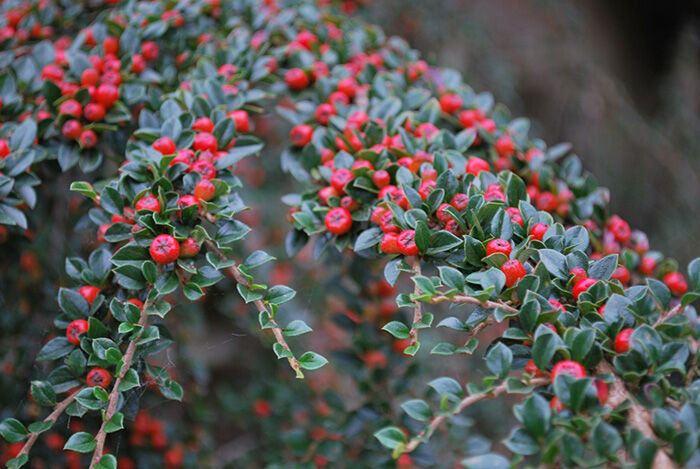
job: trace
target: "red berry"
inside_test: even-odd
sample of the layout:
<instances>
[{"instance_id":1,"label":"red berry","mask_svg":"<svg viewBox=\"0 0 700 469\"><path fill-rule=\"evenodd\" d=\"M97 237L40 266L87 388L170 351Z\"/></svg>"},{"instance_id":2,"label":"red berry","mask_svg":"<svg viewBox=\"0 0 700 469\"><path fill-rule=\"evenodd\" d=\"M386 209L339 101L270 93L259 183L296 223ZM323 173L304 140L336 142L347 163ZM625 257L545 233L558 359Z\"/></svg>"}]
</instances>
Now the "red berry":
<instances>
[{"instance_id":1,"label":"red berry","mask_svg":"<svg viewBox=\"0 0 700 469\"><path fill-rule=\"evenodd\" d=\"M83 131L80 136L79 140L80 144L83 148L90 148L94 147L97 143L98 138L96 134L93 130L89 129Z\"/></svg>"},{"instance_id":2,"label":"red berry","mask_svg":"<svg viewBox=\"0 0 700 469\"><path fill-rule=\"evenodd\" d=\"M0 139L0 158L5 158L10 153L10 149L8 144L6 140L2 139Z\"/></svg>"},{"instance_id":3,"label":"red berry","mask_svg":"<svg viewBox=\"0 0 700 469\"><path fill-rule=\"evenodd\" d=\"M558 397L554 396L550 401L550 405L549 403L550 409L551 409L556 413L558 413L566 409L565 408L565 407L558 398Z\"/></svg>"},{"instance_id":4,"label":"red berry","mask_svg":"<svg viewBox=\"0 0 700 469\"><path fill-rule=\"evenodd\" d=\"M608 387L606 383L602 380L598 378L594 379L594 384L596 388L597 396L601 404L605 404L608 398Z\"/></svg>"},{"instance_id":5,"label":"red berry","mask_svg":"<svg viewBox=\"0 0 700 469\"><path fill-rule=\"evenodd\" d=\"M648 276L652 276L656 270L657 262L653 257L649 256L644 256L641 260L638 269L642 274Z\"/></svg>"},{"instance_id":6,"label":"red berry","mask_svg":"<svg viewBox=\"0 0 700 469\"><path fill-rule=\"evenodd\" d=\"M351 98L355 96L358 86L358 84L354 77L346 77L339 80L337 87L338 91L341 92Z\"/></svg>"},{"instance_id":7,"label":"red berry","mask_svg":"<svg viewBox=\"0 0 700 469\"><path fill-rule=\"evenodd\" d=\"M97 287L89 285L78 288L78 293L85 298L89 305L92 305L95 299L100 292L100 289Z\"/></svg>"},{"instance_id":8,"label":"red berry","mask_svg":"<svg viewBox=\"0 0 700 469\"><path fill-rule=\"evenodd\" d=\"M437 208L436 212L436 216L441 222L446 223L452 219L452 216L445 210L448 208L452 208L451 204L443 203Z\"/></svg>"},{"instance_id":9,"label":"red berry","mask_svg":"<svg viewBox=\"0 0 700 469\"><path fill-rule=\"evenodd\" d=\"M205 151L207 150L213 153L218 150L218 143L216 137L212 134L208 132L199 132L195 137L193 144L193 149L196 151Z\"/></svg>"},{"instance_id":10,"label":"red berry","mask_svg":"<svg viewBox=\"0 0 700 469\"><path fill-rule=\"evenodd\" d=\"M490 172L490 167L488 162L480 158L474 157L470 157L467 162L466 167L466 172L473 175L478 176L479 173L483 171Z\"/></svg>"},{"instance_id":11,"label":"red berry","mask_svg":"<svg viewBox=\"0 0 700 469\"><path fill-rule=\"evenodd\" d=\"M139 308L140 310L143 306L143 302L140 300L136 298L131 298L127 300L127 302L132 304Z\"/></svg>"},{"instance_id":12,"label":"red berry","mask_svg":"<svg viewBox=\"0 0 700 469\"><path fill-rule=\"evenodd\" d=\"M613 216L611 219L609 228L613 235L617 241L623 243L629 240L631 236L631 230L628 223L617 216Z\"/></svg>"},{"instance_id":13,"label":"red berry","mask_svg":"<svg viewBox=\"0 0 700 469\"><path fill-rule=\"evenodd\" d=\"M345 194L345 186L352 180L353 176L352 172L347 169L339 169L334 172L331 178L330 183L336 190L340 194Z\"/></svg>"},{"instance_id":14,"label":"red berry","mask_svg":"<svg viewBox=\"0 0 700 469\"><path fill-rule=\"evenodd\" d=\"M198 160L190 166L189 171L193 171L199 173L203 178L208 180L213 179L216 175L216 169L214 165L210 162L205 160Z\"/></svg>"},{"instance_id":15,"label":"red berry","mask_svg":"<svg viewBox=\"0 0 700 469\"><path fill-rule=\"evenodd\" d=\"M199 200L195 196L189 195L185 195L180 197L177 201L177 206L181 209L177 212L180 217L182 215L181 210L194 205L199 206Z\"/></svg>"},{"instance_id":16,"label":"red berry","mask_svg":"<svg viewBox=\"0 0 700 469\"><path fill-rule=\"evenodd\" d=\"M196 185L194 191L194 196L200 200L209 201L214 197L216 190L215 185L207 179L201 179Z\"/></svg>"},{"instance_id":17,"label":"red berry","mask_svg":"<svg viewBox=\"0 0 700 469\"><path fill-rule=\"evenodd\" d=\"M206 117L202 117L197 119L196 119L192 126L192 129L197 131L204 132L212 132L214 128L214 124L210 118Z\"/></svg>"},{"instance_id":18,"label":"red berry","mask_svg":"<svg viewBox=\"0 0 700 469\"><path fill-rule=\"evenodd\" d=\"M574 285L588 276L584 269L579 267L575 267L568 273L573 276L573 283Z\"/></svg>"},{"instance_id":19,"label":"red berry","mask_svg":"<svg viewBox=\"0 0 700 469\"><path fill-rule=\"evenodd\" d=\"M570 360L563 360L555 364L553 368L551 374L553 382L560 373L567 374L576 378L582 378L586 376L586 372L582 365L577 362Z\"/></svg>"},{"instance_id":20,"label":"red berry","mask_svg":"<svg viewBox=\"0 0 700 469\"><path fill-rule=\"evenodd\" d=\"M91 370L87 375L86 381L88 386L93 387L100 387L105 388L110 385L111 380L111 376L109 372L104 368L96 367Z\"/></svg>"},{"instance_id":21,"label":"red berry","mask_svg":"<svg viewBox=\"0 0 700 469\"><path fill-rule=\"evenodd\" d=\"M399 252L404 255L409 256L417 255L420 252L415 242L415 231L411 229L400 232L398 236L397 240Z\"/></svg>"},{"instance_id":22,"label":"red berry","mask_svg":"<svg viewBox=\"0 0 700 469\"><path fill-rule=\"evenodd\" d=\"M326 103L322 103L318 105L314 113L314 117L318 123L325 126L330 122L330 118L334 115L335 111L333 105Z\"/></svg>"},{"instance_id":23,"label":"red berry","mask_svg":"<svg viewBox=\"0 0 700 469\"><path fill-rule=\"evenodd\" d=\"M313 135L313 129L310 125L304 124L300 124L294 127L293 127L290 133L290 139L294 145L298 147L302 147L311 142Z\"/></svg>"},{"instance_id":24,"label":"red berry","mask_svg":"<svg viewBox=\"0 0 700 469\"><path fill-rule=\"evenodd\" d=\"M460 193L455 194L450 202L450 204L454 207L459 211L465 210L467 208L469 200L467 194Z\"/></svg>"},{"instance_id":25,"label":"red berry","mask_svg":"<svg viewBox=\"0 0 700 469\"><path fill-rule=\"evenodd\" d=\"M170 155L176 153L176 146L172 139L168 137L159 137L152 145L152 147L163 155Z\"/></svg>"},{"instance_id":26,"label":"red berry","mask_svg":"<svg viewBox=\"0 0 700 469\"><path fill-rule=\"evenodd\" d=\"M378 225L380 224L383 217L387 210L387 209L383 207L378 206L373 209L370 219L372 222Z\"/></svg>"},{"instance_id":27,"label":"red berry","mask_svg":"<svg viewBox=\"0 0 700 469\"><path fill-rule=\"evenodd\" d=\"M452 114L461 109L463 105L463 101L461 97L454 93L448 93L441 96L439 102L441 108L443 112L448 114Z\"/></svg>"},{"instance_id":28,"label":"red berry","mask_svg":"<svg viewBox=\"0 0 700 469\"><path fill-rule=\"evenodd\" d=\"M119 39L115 37L110 36L103 39L103 49L106 54L111 54L116 55L119 50Z\"/></svg>"},{"instance_id":29,"label":"red berry","mask_svg":"<svg viewBox=\"0 0 700 469\"><path fill-rule=\"evenodd\" d=\"M520 261L516 259L506 261L501 267L500 270L505 274L506 280L506 286L511 287L517 283L520 279L524 277L527 273L524 267Z\"/></svg>"},{"instance_id":30,"label":"red berry","mask_svg":"<svg viewBox=\"0 0 700 469\"><path fill-rule=\"evenodd\" d=\"M82 114L82 106L77 100L73 99L69 99L60 104L59 113L62 114L72 116L78 118L80 118Z\"/></svg>"},{"instance_id":31,"label":"red berry","mask_svg":"<svg viewBox=\"0 0 700 469\"><path fill-rule=\"evenodd\" d=\"M236 127L236 131L240 133L246 133L250 131L250 122L248 112L244 110L234 110L227 115L234 120Z\"/></svg>"},{"instance_id":32,"label":"red berry","mask_svg":"<svg viewBox=\"0 0 700 469\"><path fill-rule=\"evenodd\" d=\"M503 239L494 239L488 243L486 247L486 254L487 256L491 255L495 253L502 253L509 257L512 250L511 243Z\"/></svg>"},{"instance_id":33,"label":"red berry","mask_svg":"<svg viewBox=\"0 0 700 469\"><path fill-rule=\"evenodd\" d=\"M389 172L381 169L374 172L372 176L372 183L380 189L387 186L391 183L391 175L389 175Z\"/></svg>"},{"instance_id":34,"label":"red berry","mask_svg":"<svg viewBox=\"0 0 700 469\"><path fill-rule=\"evenodd\" d=\"M380 245L380 249L383 253L390 254L399 254L400 252L398 244L398 234L389 232L384 234Z\"/></svg>"},{"instance_id":35,"label":"red berry","mask_svg":"<svg viewBox=\"0 0 700 469\"><path fill-rule=\"evenodd\" d=\"M628 352L630 348L630 337L635 330L631 328L627 328L620 331L617 335L615 339L614 347L615 351L619 354L623 354Z\"/></svg>"},{"instance_id":36,"label":"red berry","mask_svg":"<svg viewBox=\"0 0 700 469\"><path fill-rule=\"evenodd\" d=\"M347 233L350 229L352 225L352 217L350 213L346 208L340 207L334 207L326 214L325 221L326 229L333 234L340 235Z\"/></svg>"},{"instance_id":37,"label":"red berry","mask_svg":"<svg viewBox=\"0 0 700 469\"><path fill-rule=\"evenodd\" d=\"M593 285L598 281L592 278L583 278L574 285L572 292L574 299L578 301L580 294L586 291Z\"/></svg>"},{"instance_id":38,"label":"red berry","mask_svg":"<svg viewBox=\"0 0 700 469\"><path fill-rule=\"evenodd\" d=\"M505 211L509 216L511 220L511 222L517 224L521 226L524 224L520 211L517 207L509 207L505 209Z\"/></svg>"},{"instance_id":39,"label":"red berry","mask_svg":"<svg viewBox=\"0 0 700 469\"><path fill-rule=\"evenodd\" d=\"M111 84L103 83L97 89L95 93L95 99L106 108L110 108L119 97L119 91L117 87Z\"/></svg>"},{"instance_id":40,"label":"red berry","mask_svg":"<svg viewBox=\"0 0 700 469\"><path fill-rule=\"evenodd\" d=\"M66 336L70 343L77 345L81 344L80 343L79 335L88 331L88 321L82 319L78 319L71 322L68 327L66 331Z\"/></svg>"},{"instance_id":41,"label":"red berry","mask_svg":"<svg viewBox=\"0 0 700 469\"><path fill-rule=\"evenodd\" d=\"M93 122L97 121L101 121L104 117L106 113L106 111L103 105L99 103L89 103L85 106L84 113L84 117L88 120Z\"/></svg>"},{"instance_id":42,"label":"red berry","mask_svg":"<svg viewBox=\"0 0 700 469\"><path fill-rule=\"evenodd\" d=\"M65 122L62 127L62 135L67 138L72 139L78 139L82 132L82 126L79 121L75 120L76 119L72 119Z\"/></svg>"},{"instance_id":43,"label":"red berry","mask_svg":"<svg viewBox=\"0 0 700 469\"><path fill-rule=\"evenodd\" d=\"M145 195L135 203L135 211L145 210L149 210L155 212L160 212L161 208L160 202L155 196L151 195Z\"/></svg>"},{"instance_id":44,"label":"red berry","mask_svg":"<svg viewBox=\"0 0 700 469\"><path fill-rule=\"evenodd\" d=\"M495 149L501 157L507 157L513 154L514 150L514 144L510 136L504 135L497 139L494 145Z\"/></svg>"},{"instance_id":45,"label":"red berry","mask_svg":"<svg viewBox=\"0 0 700 469\"><path fill-rule=\"evenodd\" d=\"M141 44L141 51L144 58L149 61L155 60L159 54L159 48L156 42L151 41L147 41Z\"/></svg>"},{"instance_id":46,"label":"red berry","mask_svg":"<svg viewBox=\"0 0 700 469\"><path fill-rule=\"evenodd\" d=\"M630 272L625 266L621 265L622 266L617 267L610 278L620 281L624 285L628 284L630 279Z\"/></svg>"},{"instance_id":47,"label":"red berry","mask_svg":"<svg viewBox=\"0 0 700 469\"><path fill-rule=\"evenodd\" d=\"M553 307L554 305L555 310L562 311L562 312L565 311L565 308L562 303L557 300L553 299L549 299L548 301Z\"/></svg>"},{"instance_id":48,"label":"red berry","mask_svg":"<svg viewBox=\"0 0 700 469\"><path fill-rule=\"evenodd\" d=\"M172 236L167 234L161 234L152 241L150 248L151 257L159 264L168 264L173 262L178 258L180 251L180 246L176 239Z\"/></svg>"},{"instance_id":49,"label":"red berry","mask_svg":"<svg viewBox=\"0 0 700 469\"><path fill-rule=\"evenodd\" d=\"M180 251L179 258L190 258L196 256L200 251L200 245L192 238L188 238L182 242L180 247Z\"/></svg>"},{"instance_id":50,"label":"red berry","mask_svg":"<svg viewBox=\"0 0 700 469\"><path fill-rule=\"evenodd\" d=\"M688 290L688 286L686 281L683 275L679 272L670 272L664 276L663 281L671 291L674 295L679 296L684 294Z\"/></svg>"},{"instance_id":51,"label":"red berry","mask_svg":"<svg viewBox=\"0 0 700 469\"><path fill-rule=\"evenodd\" d=\"M559 203L555 195L550 192L546 191L539 194L536 200L536 205L539 210L554 212L558 207Z\"/></svg>"},{"instance_id":52,"label":"red berry","mask_svg":"<svg viewBox=\"0 0 700 469\"><path fill-rule=\"evenodd\" d=\"M290 89L297 91L301 90L305 88L309 85L309 79L305 71L299 68L292 68L286 72L285 77L285 81Z\"/></svg>"},{"instance_id":53,"label":"red berry","mask_svg":"<svg viewBox=\"0 0 700 469\"><path fill-rule=\"evenodd\" d=\"M531 227L529 234L535 239L539 241L542 241L545 234L549 228L549 226L543 223L537 223Z\"/></svg>"}]
</instances>

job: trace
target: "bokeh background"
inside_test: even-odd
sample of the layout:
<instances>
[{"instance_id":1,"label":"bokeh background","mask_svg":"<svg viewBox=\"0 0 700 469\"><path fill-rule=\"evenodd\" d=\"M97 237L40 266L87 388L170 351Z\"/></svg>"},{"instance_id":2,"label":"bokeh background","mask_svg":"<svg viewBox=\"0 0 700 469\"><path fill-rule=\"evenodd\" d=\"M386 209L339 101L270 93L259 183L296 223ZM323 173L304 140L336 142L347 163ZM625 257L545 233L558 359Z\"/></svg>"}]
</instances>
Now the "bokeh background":
<instances>
[{"instance_id":1,"label":"bokeh background","mask_svg":"<svg viewBox=\"0 0 700 469\"><path fill-rule=\"evenodd\" d=\"M515 114L532 118L533 134L551 143L570 141L586 166L604 186L611 188L613 209L649 235L651 245L685 264L696 254L700 239L700 2L693 0L674 0L663 2L640 0L384 0L371 2L364 14L370 21L380 24L387 33L404 36L434 64L457 68L476 91L490 91Z\"/></svg>"}]
</instances>

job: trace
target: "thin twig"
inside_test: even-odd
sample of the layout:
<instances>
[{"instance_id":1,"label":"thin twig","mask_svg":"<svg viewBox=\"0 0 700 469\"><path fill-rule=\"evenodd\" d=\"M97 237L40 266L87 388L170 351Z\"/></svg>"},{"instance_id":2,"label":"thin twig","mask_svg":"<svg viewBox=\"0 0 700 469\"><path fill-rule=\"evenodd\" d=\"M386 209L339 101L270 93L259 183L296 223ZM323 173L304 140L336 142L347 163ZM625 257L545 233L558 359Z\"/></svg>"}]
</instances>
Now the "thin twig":
<instances>
[{"instance_id":1,"label":"thin twig","mask_svg":"<svg viewBox=\"0 0 700 469\"><path fill-rule=\"evenodd\" d=\"M419 301L415 301L414 315L410 331L410 345L414 345L418 343L418 329L414 326L422 321L422 303ZM421 269L421 262L419 256L414 256L412 264L412 269L416 275L420 276L422 272ZM420 294L420 289L417 282L414 289L414 294Z\"/></svg>"},{"instance_id":2,"label":"thin twig","mask_svg":"<svg viewBox=\"0 0 700 469\"><path fill-rule=\"evenodd\" d=\"M64 399L55 405L54 409L42 422L51 422L52 425L58 418L75 399L78 393L86 387L84 386L73 392ZM29 437L20 451L17 456L18 457L24 454L28 455L32 447L40 435L39 433L30 433Z\"/></svg>"},{"instance_id":3,"label":"thin twig","mask_svg":"<svg viewBox=\"0 0 700 469\"><path fill-rule=\"evenodd\" d=\"M470 395L461 400L452 412L448 414L442 414L434 418L425 429L421 431L418 435L410 440L403 448L403 452L412 452L421 443L423 438L429 438L436 430L447 418L458 415L466 408L482 400L495 398L502 394L507 393L506 383L504 382L491 390L486 392ZM550 383L550 379L545 377L530 379L530 384L536 387L542 386Z\"/></svg>"},{"instance_id":4,"label":"thin twig","mask_svg":"<svg viewBox=\"0 0 700 469\"><path fill-rule=\"evenodd\" d=\"M499 308L509 312L510 313L519 313L518 309L515 308L501 301L497 301L485 300L483 301L471 296L463 295L456 295L451 297L443 295L435 296L431 299L431 303L435 304L444 302L463 303L471 304L481 306L486 309L492 309Z\"/></svg>"},{"instance_id":5,"label":"thin twig","mask_svg":"<svg viewBox=\"0 0 700 469\"><path fill-rule=\"evenodd\" d=\"M265 312L275 338L282 348L291 354L291 350L284 337L282 329L275 320L273 314L263 301L259 299L253 302L259 312ZM250 283L237 264L228 268L235 281L247 288L251 287ZM297 359L292 355L287 358L290 365L295 372L297 378L303 378L304 376L299 363ZM213 242L207 240L205 243L209 249L213 252L221 259L226 259L226 256L217 248Z\"/></svg>"},{"instance_id":6,"label":"thin twig","mask_svg":"<svg viewBox=\"0 0 700 469\"><path fill-rule=\"evenodd\" d=\"M122 360L122 365L109 396L107 409L103 417L103 421L95 438L96 442L96 447L91 458L90 469L94 468L100 461L102 457L107 434L106 430L106 426L116 412L120 394L118 389L126 374L131 367L135 354L138 341L146 328L148 316L147 310L150 305L150 299L142 307L138 324L141 328L140 332L129 343L125 354Z\"/></svg>"},{"instance_id":7,"label":"thin twig","mask_svg":"<svg viewBox=\"0 0 700 469\"><path fill-rule=\"evenodd\" d=\"M672 317L682 314L685 308L681 303L680 303L667 312L663 312L655 322L652 327L656 328L661 324Z\"/></svg>"}]
</instances>

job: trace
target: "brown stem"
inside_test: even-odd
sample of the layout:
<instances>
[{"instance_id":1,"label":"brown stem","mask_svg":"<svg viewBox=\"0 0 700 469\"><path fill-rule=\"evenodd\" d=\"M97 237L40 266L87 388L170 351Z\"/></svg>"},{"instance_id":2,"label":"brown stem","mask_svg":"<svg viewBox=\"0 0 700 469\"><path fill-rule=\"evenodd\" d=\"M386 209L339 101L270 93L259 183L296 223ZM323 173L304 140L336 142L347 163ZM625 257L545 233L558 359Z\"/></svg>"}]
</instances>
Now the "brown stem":
<instances>
[{"instance_id":1,"label":"brown stem","mask_svg":"<svg viewBox=\"0 0 700 469\"><path fill-rule=\"evenodd\" d=\"M507 304L501 301L494 301L488 300L482 301L477 298L465 295L457 295L450 297L442 295L432 297L431 303L435 304L445 302L474 304L483 307L486 309L492 309L499 308L509 312L510 313L518 313L518 309Z\"/></svg>"},{"instance_id":2,"label":"brown stem","mask_svg":"<svg viewBox=\"0 0 700 469\"><path fill-rule=\"evenodd\" d=\"M628 391L622 379L615 371L611 364L604 359L596 366L596 373L601 374L609 374L613 376L614 380L610 388L609 396L606 405L614 409L627 400L631 402L631 407L627 411L627 419L630 425L640 431L643 436L652 440L656 440L651 424L652 420L651 416L648 410L636 402ZM675 469L677 466L671 459L663 448L659 448L655 456L653 464L653 469Z\"/></svg>"},{"instance_id":3,"label":"brown stem","mask_svg":"<svg viewBox=\"0 0 700 469\"><path fill-rule=\"evenodd\" d=\"M102 457L107 434L106 429L107 424L116 412L120 394L118 389L127 372L131 367L136 351L138 341L146 328L148 315L146 311L150 305L150 301L147 301L142 307L138 325L141 326L141 331L129 343L125 354L122 360L122 365L109 396L107 409L104 415L102 424L95 438L96 442L96 447L93 453L90 465L90 469L94 468L99 462Z\"/></svg>"},{"instance_id":4,"label":"brown stem","mask_svg":"<svg viewBox=\"0 0 700 469\"><path fill-rule=\"evenodd\" d=\"M422 322L422 303L419 301L415 301L415 306L413 319L410 331L410 345L415 345L418 341L418 331L415 327L415 324ZM421 267L420 256L413 256L412 269L416 275L420 276L422 272ZM414 288L414 294L420 294L420 289L417 283Z\"/></svg>"},{"instance_id":5,"label":"brown stem","mask_svg":"<svg viewBox=\"0 0 700 469\"><path fill-rule=\"evenodd\" d=\"M83 386L73 392L64 399L55 405L54 410L42 421L54 423L58 418L75 399L78 393L86 387ZM24 454L28 455L32 447L38 438L40 433L30 433L29 437L17 455L18 457Z\"/></svg>"},{"instance_id":6,"label":"brown stem","mask_svg":"<svg viewBox=\"0 0 700 469\"><path fill-rule=\"evenodd\" d=\"M284 337L282 329L275 320L273 315L269 308L265 305L263 301L258 299L253 302L259 312L265 312L273 333L276 340L284 350L292 352ZM234 278L236 282L248 288L252 286L240 269L238 265L234 265L228 269ZM286 357L290 365L295 372L297 378L304 378L299 361L293 356ZM221 259L226 259L226 256L215 246L213 242L207 240L205 242L209 250L213 252Z\"/></svg>"},{"instance_id":7,"label":"brown stem","mask_svg":"<svg viewBox=\"0 0 700 469\"><path fill-rule=\"evenodd\" d=\"M417 436L413 438L404 446L403 451L407 453L413 451L422 442L421 439L430 437L441 424L448 418L459 414L466 408L474 404L483 400L496 397L507 392L505 381L493 389L487 392L470 395L461 400L452 412L448 414L442 414L436 417L429 423L427 428L421 431ZM530 380L530 384L536 387L542 386L550 383L550 379L543 377Z\"/></svg>"},{"instance_id":8,"label":"brown stem","mask_svg":"<svg viewBox=\"0 0 700 469\"><path fill-rule=\"evenodd\" d=\"M655 322L652 327L656 328L658 326L666 321L672 317L682 314L685 308L682 304L679 304L667 312L663 312L660 316Z\"/></svg>"}]
</instances>

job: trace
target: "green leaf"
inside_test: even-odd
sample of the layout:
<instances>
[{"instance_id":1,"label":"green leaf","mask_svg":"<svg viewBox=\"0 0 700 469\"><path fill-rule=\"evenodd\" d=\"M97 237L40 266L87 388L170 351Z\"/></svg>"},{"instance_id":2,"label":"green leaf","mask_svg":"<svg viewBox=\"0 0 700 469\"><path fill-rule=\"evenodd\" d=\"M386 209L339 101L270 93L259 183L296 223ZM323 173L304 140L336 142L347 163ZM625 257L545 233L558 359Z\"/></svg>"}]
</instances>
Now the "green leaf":
<instances>
[{"instance_id":1,"label":"green leaf","mask_svg":"<svg viewBox=\"0 0 700 469\"><path fill-rule=\"evenodd\" d=\"M58 300L59 306L64 313L71 319L83 319L88 316L89 310L89 306L85 298L76 291L64 288L59 288Z\"/></svg>"},{"instance_id":2,"label":"green leaf","mask_svg":"<svg viewBox=\"0 0 700 469\"><path fill-rule=\"evenodd\" d=\"M124 428L123 423L124 415L120 412L116 412L109 421L105 423L105 433L111 433L120 430Z\"/></svg>"},{"instance_id":3,"label":"green leaf","mask_svg":"<svg viewBox=\"0 0 700 469\"><path fill-rule=\"evenodd\" d=\"M428 385L432 388L441 396L447 396L450 400L459 401L464 395L464 391L458 382L451 378L447 377L440 377L428 383Z\"/></svg>"},{"instance_id":4,"label":"green leaf","mask_svg":"<svg viewBox=\"0 0 700 469\"><path fill-rule=\"evenodd\" d=\"M74 345L70 343L66 337L55 337L45 344L40 351L38 355L37 360L41 361L46 360L54 360L67 355L73 351L75 347Z\"/></svg>"},{"instance_id":5,"label":"green leaf","mask_svg":"<svg viewBox=\"0 0 700 469\"><path fill-rule=\"evenodd\" d=\"M511 465L508 459L500 454L492 453L485 454L471 457L462 460L461 463L466 469L509 469Z\"/></svg>"},{"instance_id":6,"label":"green leaf","mask_svg":"<svg viewBox=\"0 0 700 469\"><path fill-rule=\"evenodd\" d=\"M528 432L538 438L542 437L549 432L551 411L548 401L538 394L533 394L524 401L521 410L521 418L524 425Z\"/></svg>"},{"instance_id":7,"label":"green leaf","mask_svg":"<svg viewBox=\"0 0 700 469\"><path fill-rule=\"evenodd\" d=\"M612 254L594 262L588 271L588 277L600 280L609 280L612 274L617 267L618 263L618 254Z\"/></svg>"},{"instance_id":8,"label":"green leaf","mask_svg":"<svg viewBox=\"0 0 700 469\"><path fill-rule=\"evenodd\" d=\"M426 402L420 399L414 399L405 402L401 405L402 409L411 417L419 421L427 421L431 419L433 414L430 408Z\"/></svg>"},{"instance_id":9,"label":"green leaf","mask_svg":"<svg viewBox=\"0 0 700 469\"><path fill-rule=\"evenodd\" d=\"M383 235L383 233L380 228L374 227L363 231L360 233L355 242L353 249L356 252L371 248L381 242Z\"/></svg>"},{"instance_id":10,"label":"green leaf","mask_svg":"<svg viewBox=\"0 0 700 469\"><path fill-rule=\"evenodd\" d=\"M137 372L131 367L125 374L123 379L120 383L118 387L118 392L124 392L134 388L140 386L140 380Z\"/></svg>"},{"instance_id":11,"label":"green leaf","mask_svg":"<svg viewBox=\"0 0 700 469\"><path fill-rule=\"evenodd\" d=\"M27 430L23 424L17 420L13 418L9 418L0 422L0 435L6 440L11 443L14 443L22 441L26 438L28 434Z\"/></svg>"},{"instance_id":12,"label":"green leaf","mask_svg":"<svg viewBox=\"0 0 700 469\"><path fill-rule=\"evenodd\" d=\"M505 446L514 453L522 455L531 455L535 454L539 451L540 447L535 438L522 428L514 429L509 438L504 441Z\"/></svg>"},{"instance_id":13,"label":"green leaf","mask_svg":"<svg viewBox=\"0 0 700 469\"><path fill-rule=\"evenodd\" d=\"M622 439L617 430L611 425L605 422L601 421L595 427L592 432L591 438L594 448L599 455L609 457L614 455L622 445Z\"/></svg>"},{"instance_id":14,"label":"green leaf","mask_svg":"<svg viewBox=\"0 0 700 469\"><path fill-rule=\"evenodd\" d=\"M34 400L39 404L45 406L51 406L55 405L56 401L56 394L54 390L52 385L47 381L31 381L31 394Z\"/></svg>"},{"instance_id":15,"label":"green leaf","mask_svg":"<svg viewBox=\"0 0 700 469\"><path fill-rule=\"evenodd\" d=\"M181 401L183 396L183 389L181 385L177 382L170 379L166 379L158 383L159 389L161 393L165 398L173 400Z\"/></svg>"},{"instance_id":16,"label":"green leaf","mask_svg":"<svg viewBox=\"0 0 700 469\"><path fill-rule=\"evenodd\" d=\"M440 277L444 284L453 289L455 289L460 293L464 291L465 286L465 282L464 275L456 269L446 266L439 266L438 269L439 269Z\"/></svg>"},{"instance_id":17,"label":"green leaf","mask_svg":"<svg viewBox=\"0 0 700 469\"><path fill-rule=\"evenodd\" d=\"M307 325L303 320L292 320L283 331L284 336L298 336L312 331L312 328Z\"/></svg>"},{"instance_id":18,"label":"green leaf","mask_svg":"<svg viewBox=\"0 0 700 469\"><path fill-rule=\"evenodd\" d=\"M95 467L95 469L117 469L117 460L114 455L109 454L101 457L100 461Z\"/></svg>"},{"instance_id":19,"label":"green leaf","mask_svg":"<svg viewBox=\"0 0 700 469\"><path fill-rule=\"evenodd\" d=\"M501 342L498 343L498 344L490 349L486 356L486 364L489 371L501 379L505 377L510 370L513 358L513 355L510 349Z\"/></svg>"},{"instance_id":20,"label":"green leaf","mask_svg":"<svg viewBox=\"0 0 700 469\"><path fill-rule=\"evenodd\" d=\"M398 339L410 339L410 329L403 323L399 321L391 321L385 325L382 329L388 332L393 336Z\"/></svg>"},{"instance_id":21,"label":"green leaf","mask_svg":"<svg viewBox=\"0 0 700 469\"><path fill-rule=\"evenodd\" d=\"M322 367L327 363L327 359L320 355L314 352L308 351L303 354L298 360L300 366L307 370L314 370Z\"/></svg>"},{"instance_id":22,"label":"green leaf","mask_svg":"<svg viewBox=\"0 0 700 469\"><path fill-rule=\"evenodd\" d=\"M31 433L40 434L46 431L52 427L54 422L52 421L39 421L33 423L28 426L28 429Z\"/></svg>"},{"instance_id":23,"label":"green leaf","mask_svg":"<svg viewBox=\"0 0 700 469\"><path fill-rule=\"evenodd\" d=\"M296 295L296 291L288 286L282 285L275 285L270 288L265 296L265 300L271 303L277 304L281 304L291 300Z\"/></svg>"},{"instance_id":24,"label":"green leaf","mask_svg":"<svg viewBox=\"0 0 700 469\"><path fill-rule=\"evenodd\" d=\"M86 196L93 200L97 200L97 194L96 192L90 183L83 181L76 181L71 184L70 189L72 191L74 191Z\"/></svg>"},{"instance_id":25,"label":"green leaf","mask_svg":"<svg viewBox=\"0 0 700 469\"><path fill-rule=\"evenodd\" d=\"M564 255L557 251L552 249L541 249L539 251L540 259L549 273L555 277L564 279L568 277L566 258Z\"/></svg>"},{"instance_id":26,"label":"green leaf","mask_svg":"<svg viewBox=\"0 0 700 469\"><path fill-rule=\"evenodd\" d=\"M393 427L386 427L374 433L375 438L377 438L382 445L390 449L394 449L401 444L407 443L407 439L406 436L401 429L391 426Z\"/></svg>"},{"instance_id":27,"label":"green leaf","mask_svg":"<svg viewBox=\"0 0 700 469\"><path fill-rule=\"evenodd\" d=\"M247 257L244 263L247 268L251 269L257 267L275 259L276 258L260 250L256 250Z\"/></svg>"},{"instance_id":28,"label":"green leaf","mask_svg":"<svg viewBox=\"0 0 700 469\"><path fill-rule=\"evenodd\" d=\"M88 453L93 451L96 447L96 442L91 434L84 432L79 432L72 435L68 440L64 446L63 450L70 450L75 451L81 453Z\"/></svg>"}]
</instances>

